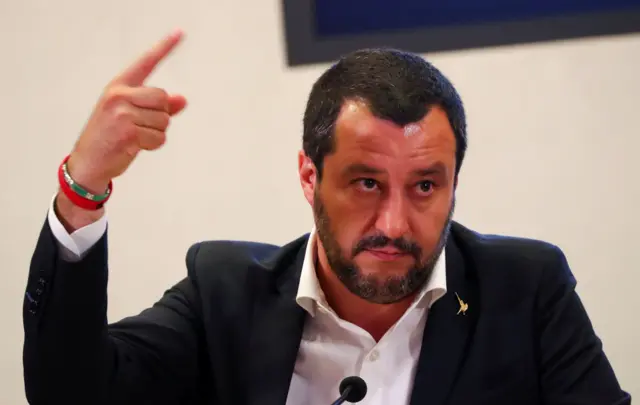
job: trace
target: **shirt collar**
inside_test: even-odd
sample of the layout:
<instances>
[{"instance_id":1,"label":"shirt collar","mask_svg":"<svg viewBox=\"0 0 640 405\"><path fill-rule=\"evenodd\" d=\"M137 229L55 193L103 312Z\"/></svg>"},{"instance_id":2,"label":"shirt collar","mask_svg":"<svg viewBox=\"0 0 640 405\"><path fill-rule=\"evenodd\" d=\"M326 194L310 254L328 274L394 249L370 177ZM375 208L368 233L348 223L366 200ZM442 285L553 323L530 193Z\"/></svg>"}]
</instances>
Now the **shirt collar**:
<instances>
[{"instance_id":1,"label":"shirt collar","mask_svg":"<svg viewBox=\"0 0 640 405\"><path fill-rule=\"evenodd\" d=\"M296 302L313 317L316 313L316 309L318 305L329 307L324 294L318 280L315 266L317 254L316 244L318 239L315 226L310 233L309 239L307 244L301 272L299 285L296 298ZM425 304L429 308L440 298L446 293L446 255L444 249L435 265L431 276L429 280L424 286L420 293L416 297L411 308Z\"/></svg>"}]
</instances>

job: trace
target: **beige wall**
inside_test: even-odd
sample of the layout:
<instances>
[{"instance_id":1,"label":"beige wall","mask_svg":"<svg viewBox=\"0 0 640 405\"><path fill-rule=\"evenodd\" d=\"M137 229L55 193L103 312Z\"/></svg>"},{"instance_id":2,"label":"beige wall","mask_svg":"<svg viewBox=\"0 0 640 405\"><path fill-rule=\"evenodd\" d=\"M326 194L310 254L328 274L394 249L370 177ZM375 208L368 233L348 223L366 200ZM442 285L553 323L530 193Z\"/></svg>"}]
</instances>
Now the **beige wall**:
<instances>
[{"instance_id":1,"label":"beige wall","mask_svg":"<svg viewBox=\"0 0 640 405\"><path fill-rule=\"evenodd\" d=\"M309 87L325 66L288 69L284 64L280 11L276 1L214 1L118 0L108 2L24 0L0 2L0 75L2 131L0 137L0 222L1 291L0 404L24 404L21 357L22 342L21 307L30 256L56 185L56 166L70 149L103 85L136 55L175 25L187 29L187 41L153 78L150 84L185 93L191 105L172 126L168 145L159 152L142 156L126 176L116 181L114 198L109 205L111 251L110 320L137 312L157 299L167 286L184 276L184 252L193 241L212 238L238 238L283 243L309 230L312 220L296 179L296 153L300 145L302 112ZM640 36L515 47L433 55L429 58L450 76L461 92L469 113L470 150L460 184L457 219L477 230L543 238L563 247L579 280L579 290L624 387L640 396L640 380L634 371L640 360L637 286L638 282L640 207L638 111Z\"/></svg>"}]
</instances>

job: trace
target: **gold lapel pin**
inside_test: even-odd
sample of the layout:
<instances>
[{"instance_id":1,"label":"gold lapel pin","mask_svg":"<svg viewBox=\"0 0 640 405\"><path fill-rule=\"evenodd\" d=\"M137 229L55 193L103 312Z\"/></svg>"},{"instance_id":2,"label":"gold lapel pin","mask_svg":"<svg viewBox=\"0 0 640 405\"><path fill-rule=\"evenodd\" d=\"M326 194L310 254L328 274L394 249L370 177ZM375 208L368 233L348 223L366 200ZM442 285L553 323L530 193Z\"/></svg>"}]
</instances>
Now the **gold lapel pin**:
<instances>
[{"instance_id":1,"label":"gold lapel pin","mask_svg":"<svg viewBox=\"0 0 640 405\"><path fill-rule=\"evenodd\" d=\"M467 302L466 304L459 296L457 292L455 294L459 303L460 307L457 313L457 315L461 314L466 315L466 311L467 311L469 307Z\"/></svg>"}]
</instances>

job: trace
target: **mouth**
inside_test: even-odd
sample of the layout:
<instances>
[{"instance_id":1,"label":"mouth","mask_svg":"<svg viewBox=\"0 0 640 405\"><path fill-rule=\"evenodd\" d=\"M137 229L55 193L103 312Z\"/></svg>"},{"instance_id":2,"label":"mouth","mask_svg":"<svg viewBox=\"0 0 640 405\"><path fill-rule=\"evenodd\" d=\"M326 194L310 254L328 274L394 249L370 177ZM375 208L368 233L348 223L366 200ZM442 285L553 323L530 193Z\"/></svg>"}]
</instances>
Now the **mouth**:
<instances>
[{"instance_id":1,"label":"mouth","mask_svg":"<svg viewBox=\"0 0 640 405\"><path fill-rule=\"evenodd\" d=\"M392 248L385 248L381 249L367 249L366 252L370 254L379 260L386 261L392 261L402 259L408 257L409 255L408 253Z\"/></svg>"}]
</instances>

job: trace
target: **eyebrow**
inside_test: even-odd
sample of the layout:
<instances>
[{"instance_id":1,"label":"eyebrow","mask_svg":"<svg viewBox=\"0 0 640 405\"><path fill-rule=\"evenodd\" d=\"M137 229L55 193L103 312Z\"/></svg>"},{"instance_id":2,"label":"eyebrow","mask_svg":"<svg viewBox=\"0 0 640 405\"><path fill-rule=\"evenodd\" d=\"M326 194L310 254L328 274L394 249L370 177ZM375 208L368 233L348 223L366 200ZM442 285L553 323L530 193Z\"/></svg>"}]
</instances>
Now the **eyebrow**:
<instances>
[{"instance_id":1,"label":"eyebrow","mask_svg":"<svg viewBox=\"0 0 640 405\"><path fill-rule=\"evenodd\" d=\"M446 172L446 168L444 164L441 162L436 162L435 164L431 166L431 167L418 169L413 172L418 176L427 176L440 173Z\"/></svg>"},{"instance_id":2,"label":"eyebrow","mask_svg":"<svg viewBox=\"0 0 640 405\"><path fill-rule=\"evenodd\" d=\"M342 171L344 175L364 175L362 174L371 175L382 174L386 172L384 169L379 168L365 164L361 163L354 163L349 165ZM430 167L417 169L413 171L413 174L417 176L422 177L440 173L446 172L446 168L442 162L437 162Z\"/></svg>"},{"instance_id":3,"label":"eyebrow","mask_svg":"<svg viewBox=\"0 0 640 405\"><path fill-rule=\"evenodd\" d=\"M380 174L386 172L382 169L378 168L368 165L360 163L354 163L349 165L343 170L343 174L348 175L367 174L371 175L376 174Z\"/></svg>"}]
</instances>

